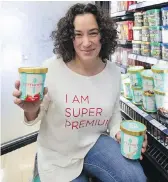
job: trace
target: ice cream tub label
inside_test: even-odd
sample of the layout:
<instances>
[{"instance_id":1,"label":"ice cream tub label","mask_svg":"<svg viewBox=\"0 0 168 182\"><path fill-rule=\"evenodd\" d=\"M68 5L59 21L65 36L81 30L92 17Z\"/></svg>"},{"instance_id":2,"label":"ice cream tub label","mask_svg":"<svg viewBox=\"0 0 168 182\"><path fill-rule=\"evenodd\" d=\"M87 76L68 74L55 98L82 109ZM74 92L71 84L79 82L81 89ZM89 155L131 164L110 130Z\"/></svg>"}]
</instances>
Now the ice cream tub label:
<instances>
[{"instance_id":1,"label":"ice cream tub label","mask_svg":"<svg viewBox=\"0 0 168 182\"><path fill-rule=\"evenodd\" d=\"M153 74L152 70L148 69L150 70L145 70L141 73L142 77L142 83L143 91L153 91L154 89L154 85Z\"/></svg>"},{"instance_id":2,"label":"ice cream tub label","mask_svg":"<svg viewBox=\"0 0 168 182\"><path fill-rule=\"evenodd\" d=\"M168 92L161 92L157 90L154 90L155 94L156 106L158 110L162 108L165 108L163 109L168 110Z\"/></svg>"},{"instance_id":3,"label":"ice cream tub label","mask_svg":"<svg viewBox=\"0 0 168 182\"><path fill-rule=\"evenodd\" d=\"M130 78L127 78L123 80L123 87L124 93L124 97L128 99L132 99L132 96L130 84Z\"/></svg>"},{"instance_id":4,"label":"ice cream tub label","mask_svg":"<svg viewBox=\"0 0 168 182\"><path fill-rule=\"evenodd\" d=\"M144 67L140 66L134 66L129 68L128 69L128 73L130 73L130 77L131 85L133 86L142 87L142 78L141 73L144 69Z\"/></svg>"},{"instance_id":5,"label":"ice cream tub label","mask_svg":"<svg viewBox=\"0 0 168 182\"><path fill-rule=\"evenodd\" d=\"M143 124L139 122L132 120L126 120L122 122L120 126L121 132L121 154L125 157L129 159L133 159L134 160L139 159L141 155L141 151L144 139L144 137L146 130L146 126Z\"/></svg>"},{"instance_id":6,"label":"ice cream tub label","mask_svg":"<svg viewBox=\"0 0 168 182\"><path fill-rule=\"evenodd\" d=\"M20 88L21 94L20 99L25 101L30 102L38 101L43 99L44 86L47 70L48 72L48 68L41 68L21 67L23 68L19 68L20 78Z\"/></svg>"},{"instance_id":7,"label":"ice cream tub label","mask_svg":"<svg viewBox=\"0 0 168 182\"><path fill-rule=\"evenodd\" d=\"M142 94L143 92L142 87L131 87L132 93L132 102L137 105L142 105Z\"/></svg>"},{"instance_id":8,"label":"ice cream tub label","mask_svg":"<svg viewBox=\"0 0 168 182\"><path fill-rule=\"evenodd\" d=\"M168 92L168 64L157 64L153 66L152 65L152 69L154 77L154 81L155 89L160 91L163 92Z\"/></svg>"},{"instance_id":9,"label":"ice cream tub label","mask_svg":"<svg viewBox=\"0 0 168 182\"><path fill-rule=\"evenodd\" d=\"M143 109L147 112L152 113L157 111L156 106L155 97L154 93L155 92L151 93L148 91L147 91L143 93Z\"/></svg>"}]
</instances>

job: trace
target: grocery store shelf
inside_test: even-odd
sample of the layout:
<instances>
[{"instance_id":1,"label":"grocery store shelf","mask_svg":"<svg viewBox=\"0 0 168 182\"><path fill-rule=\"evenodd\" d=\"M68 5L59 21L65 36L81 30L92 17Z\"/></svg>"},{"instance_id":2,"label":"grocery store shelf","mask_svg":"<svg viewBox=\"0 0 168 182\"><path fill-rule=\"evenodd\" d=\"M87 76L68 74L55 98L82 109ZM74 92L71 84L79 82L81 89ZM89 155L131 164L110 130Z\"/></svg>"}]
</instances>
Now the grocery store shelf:
<instances>
[{"instance_id":1,"label":"grocery store shelf","mask_svg":"<svg viewBox=\"0 0 168 182\"><path fill-rule=\"evenodd\" d=\"M167 5L168 4L167 0L162 0L158 1L154 0L156 1L145 1L140 3L134 4L129 6L129 11L138 9L142 9L151 7L155 6L156 8L156 6L161 5L162 6L163 5Z\"/></svg>"},{"instance_id":2,"label":"grocery store shelf","mask_svg":"<svg viewBox=\"0 0 168 182\"><path fill-rule=\"evenodd\" d=\"M118 40L118 46L121 47L128 48L132 48L132 42L127 40Z\"/></svg>"},{"instance_id":3,"label":"grocery store shelf","mask_svg":"<svg viewBox=\"0 0 168 182\"><path fill-rule=\"evenodd\" d=\"M149 114L145 112L135 105L133 103L122 96L120 96L121 107L122 111L126 114L132 119L134 119L142 122L147 126L147 130L163 147L164 145L164 148L168 149L168 141L164 139L167 137L168 137L168 128L155 119ZM160 133L160 135L157 134Z\"/></svg>"},{"instance_id":4,"label":"grocery store shelf","mask_svg":"<svg viewBox=\"0 0 168 182\"><path fill-rule=\"evenodd\" d=\"M119 12L113 13L112 12L111 17L114 17L123 16L127 14L127 11L121 11Z\"/></svg>"},{"instance_id":5,"label":"grocery store shelf","mask_svg":"<svg viewBox=\"0 0 168 182\"><path fill-rule=\"evenodd\" d=\"M131 59L137 60L143 62L151 64L164 63L168 63L168 61L165 61L161 59L162 60L155 59L157 58L143 56L134 54L129 54L128 58Z\"/></svg>"},{"instance_id":6,"label":"grocery store shelf","mask_svg":"<svg viewBox=\"0 0 168 182\"><path fill-rule=\"evenodd\" d=\"M36 141L37 139L38 131L31 133L22 137L20 137L11 141L1 144L1 155L3 155L13 151L19 148L23 147Z\"/></svg>"},{"instance_id":7,"label":"grocery store shelf","mask_svg":"<svg viewBox=\"0 0 168 182\"><path fill-rule=\"evenodd\" d=\"M133 104L132 103L132 102L126 99L122 96L120 96L120 104L121 112L128 116L130 119L138 121L146 125L147 129L148 141L148 147L146 153L145 151L145 156L151 161L162 174L168 181L168 140L166 140L166 137L168 137L168 128L166 127L156 120L149 114L143 111L138 107Z\"/></svg>"}]
</instances>

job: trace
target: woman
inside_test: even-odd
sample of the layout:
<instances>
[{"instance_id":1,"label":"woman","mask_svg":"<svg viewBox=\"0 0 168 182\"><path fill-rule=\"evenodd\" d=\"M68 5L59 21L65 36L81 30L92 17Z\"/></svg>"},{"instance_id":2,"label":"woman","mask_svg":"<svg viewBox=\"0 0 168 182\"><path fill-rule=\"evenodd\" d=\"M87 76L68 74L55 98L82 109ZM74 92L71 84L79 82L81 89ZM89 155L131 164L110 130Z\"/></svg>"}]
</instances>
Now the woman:
<instances>
[{"instance_id":1,"label":"woman","mask_svg":"<svg viewBox=\"0 0 168 182\"><path fill-rule=\"evenodd\" d=\"M41 120L41 124L37 141L38 143L38 169L41 182L88 182L88 176L96 177L98 181L107 182L145 182L146 178L138 161L129 160L123 157L120 152L120 126L121 118L119 105L120 89L120 70L112 63L107 60L112 52L114 52L117 44L117 33L115 25L112 20L94 5L90 4L75 4L58 23L57 30L52 32L52 37L54 41L54 53L60 56L59 58L55 56L45 62L43 66L48 68L46 83L49 90L45 89L45 96L42 103L38 102L34 104L24 102L19 99L20 94L19 87L20 84L18 80L15 85L16 89L13 94L16 98L14 102L24 110L26 125L32 125ZM146 152L147 140L145 136L142 152ZM108 128L110 135L105 134Z\"/></svg>"}]
</instances>

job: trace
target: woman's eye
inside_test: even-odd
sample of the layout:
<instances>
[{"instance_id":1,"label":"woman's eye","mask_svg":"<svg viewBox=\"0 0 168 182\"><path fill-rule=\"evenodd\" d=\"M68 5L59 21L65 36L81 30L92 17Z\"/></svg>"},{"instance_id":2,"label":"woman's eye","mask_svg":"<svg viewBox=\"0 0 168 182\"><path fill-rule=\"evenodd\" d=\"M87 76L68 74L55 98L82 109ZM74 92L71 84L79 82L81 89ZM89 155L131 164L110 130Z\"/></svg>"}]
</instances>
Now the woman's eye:
<instances>
[{"instance_id":1,"label":"woman's eye","mask_svg":"<svg viewBox=\"0 0 168 182\"><path fill-rule=\"evenodd\" d=\"M79 34L75 34L76 37L81 37L83 35Z\"/></svg>"},{"instance_id":2,"label":"woman's eye","mask_svg":"<svg viewBox=\"0 0 168 182\"><path fill-rule=\"evenodd\" d=\"M98 32L93 32L89 34L92 36L97 36L98 34Z\"/></svg>"}]
</instances>

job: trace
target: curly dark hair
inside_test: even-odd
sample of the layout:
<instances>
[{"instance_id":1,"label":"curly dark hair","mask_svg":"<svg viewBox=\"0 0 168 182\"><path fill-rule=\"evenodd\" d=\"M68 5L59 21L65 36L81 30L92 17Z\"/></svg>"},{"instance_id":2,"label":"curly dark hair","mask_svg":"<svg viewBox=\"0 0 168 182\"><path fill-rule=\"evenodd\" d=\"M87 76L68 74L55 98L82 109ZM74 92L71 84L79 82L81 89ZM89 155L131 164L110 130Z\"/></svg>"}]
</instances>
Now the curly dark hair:
<instances>
[{"instance_id":1,"label":"curly dark hair","mask_svg":"<svg viewBox=\"0 0 168 182\"><path fill-rule=\"evenodd\" d=\"M77 3L71 7L70 8L64 17L60 19L57 25L57 29L53 31L52 30L51 37L54 42L54 47L53 52L56 54L60 55L63 59L64 62L68 62L75 58L75 52L73 44L74 34L74 20L77 15L79 15L89 13L93 14L96 18L98 25L101 37L100 41L102 45L99 55L99 56L102 60L109 59L110 54L114 53L115 49L117 45L117 34L116 25L113 21L111 17L100 9L100 8L95 5L91 4L90 3L86 4Z\"/></svg>"}]
</instances>

